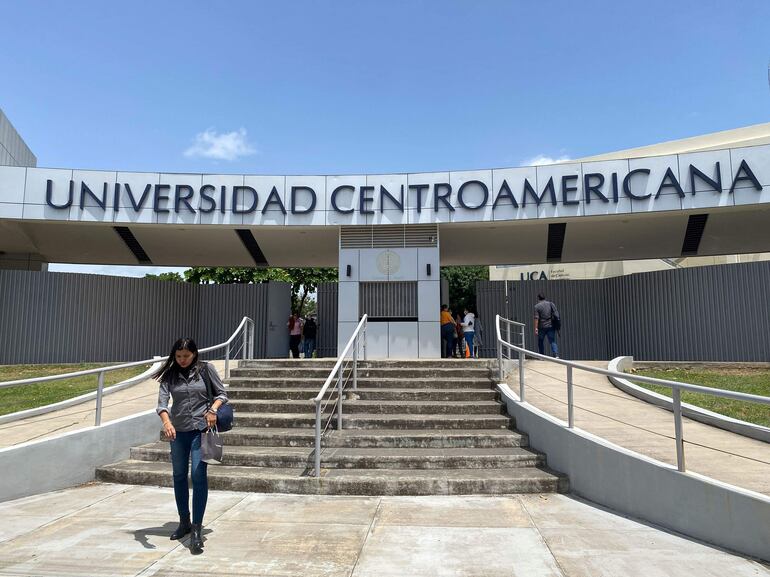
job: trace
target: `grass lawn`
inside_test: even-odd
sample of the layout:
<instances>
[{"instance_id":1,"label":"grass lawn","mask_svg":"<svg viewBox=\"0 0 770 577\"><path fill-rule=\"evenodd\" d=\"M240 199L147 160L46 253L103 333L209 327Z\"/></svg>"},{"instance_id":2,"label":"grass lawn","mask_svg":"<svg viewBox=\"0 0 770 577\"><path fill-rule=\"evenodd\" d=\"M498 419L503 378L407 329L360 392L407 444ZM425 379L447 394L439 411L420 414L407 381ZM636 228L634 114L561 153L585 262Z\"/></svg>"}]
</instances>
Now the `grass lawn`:
<instances>
[{"instance_id":1,"label":"grass lawn","mask_svg":"<svg viewBox=\"0 0 770 577\"><path fill-rule=\"evenodd\" d=\"M722 389L770 397L770 371L763 369L738 368L734 369L699 369L695 370L673 369L647 369L635 371L634 374ZM682 401L726 416L761 425L770 427L770 405L733 400L705 394L682 391ZM638 385L671 398L671 389L638 382L634 383Z\"/></svg>"},{"instance_id":2,"label":"grass lawn","mask_svg":"<svg viewBox=\"0 0 770 577\"><path fill-rule=\"evenodd\" d=\"M50 382L13 386L0 389L0 415L42 406L72 398L96 390L98 381L98 374L84 376ZM0 365L0 382L24 379L73 372L106 366L106 363L88 364L52 365ZM105 387L115 384L144 372L150 365L146 365L122 369L105 373Z\"/></svg>"}]
</instances>

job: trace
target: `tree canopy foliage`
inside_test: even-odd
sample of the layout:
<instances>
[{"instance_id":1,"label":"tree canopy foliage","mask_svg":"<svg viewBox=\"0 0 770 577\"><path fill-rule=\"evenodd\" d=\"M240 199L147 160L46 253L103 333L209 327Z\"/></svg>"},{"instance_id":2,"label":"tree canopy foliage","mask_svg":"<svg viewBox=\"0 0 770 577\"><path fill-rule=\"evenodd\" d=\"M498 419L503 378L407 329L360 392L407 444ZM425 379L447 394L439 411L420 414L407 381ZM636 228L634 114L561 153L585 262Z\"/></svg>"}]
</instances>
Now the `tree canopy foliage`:
<instances>
[{"instance_id":1,"label":"tree canopy foliage","mask_svg":"<svg viewBox=\"0 0 770 577\"><path fill-rule=\"evenodd\" d=\"M175 272L164 272L157 275L151 274L146 274L144 278L147 279L151 279L165 281L180 282L184 282L185 279L179 273Z\"/></svg>"},{"instance_id":2,"label":"tree canopy foliage","mask_svg":"<svg viewBox=\"0 0 770 577\"><path fill-rule=\"evenodd\" d=\"M447 279L449 286L449 303L446 303L455 314L460 313L466 308L476 311L476 282L480 280L489 280L489 266L446 266L441 268L441 277Z\"/></svg>"}]
</instances>

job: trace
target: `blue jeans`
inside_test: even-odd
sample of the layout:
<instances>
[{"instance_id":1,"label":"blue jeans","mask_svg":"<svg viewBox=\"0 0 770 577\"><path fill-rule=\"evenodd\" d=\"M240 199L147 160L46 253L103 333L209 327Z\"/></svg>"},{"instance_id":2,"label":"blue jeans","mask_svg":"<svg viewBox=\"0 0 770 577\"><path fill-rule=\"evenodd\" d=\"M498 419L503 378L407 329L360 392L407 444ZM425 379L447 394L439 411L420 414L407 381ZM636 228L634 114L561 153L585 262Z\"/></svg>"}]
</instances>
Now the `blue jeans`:
<instances>
[{"instance_id":1,"label":"blue jeans","mask_svg":"<svg viewBox=\"0 0 770 577\"><path fill-rule=\"evenodd\" d=\"M552 356L557 357L558 355L558 346L556 340L556 331L552 327L547 329L540 328L538 331L538 350L540 354L544 354L544 340L547 335L551 348Z\"/></svg>"},{"instance_id":2,"label":"blue jeans","mask_svg":"<svg viewBox=\"0 0 770 577\"><path fill-rule=\"evenodd\" d=\"M468 347L470 359L474 357L474 340L475 332L464 332L464 338Z\"/></svg>"},{"instance_id":3,"label":"blue jeans","mask_svg":"<svg viewBox=\"0 0 770 577\"><path fill-rule=\"evenodd\" d=\"M453 356L455 342L456 330L454 323L447 323L441 326L441 339L446 343L442 349L442 356L449 358Z\"/></svg>"},{"instance_id":4,"label":"blue jeans","mask_svg":"<svg viewBox=\"0 0 770 577\"><path fill-rule=\"evenodd\" d=\"M190 514L189 501L188 472L188 464L192 459L193 510L192 523L202 524L206 506L208 493L207 470L207 463L201 461L201 431L194 430L192 431L176 432L176 439L171 442L171 457L173 469L173 475L174 491L177 508L180 517L185 517Z\"/></svg>"},{"instance_id":5,"label":"blue jeans","mask_svg":"<svg viewBox=\"0 0 770 577\"><path fill-rule=\"evenodd\" d=\"M306 336L303 345L304 354L304 358L311 358L314 350L315 350L315 338L308 338Z\"/></svg>"}]
</instances>

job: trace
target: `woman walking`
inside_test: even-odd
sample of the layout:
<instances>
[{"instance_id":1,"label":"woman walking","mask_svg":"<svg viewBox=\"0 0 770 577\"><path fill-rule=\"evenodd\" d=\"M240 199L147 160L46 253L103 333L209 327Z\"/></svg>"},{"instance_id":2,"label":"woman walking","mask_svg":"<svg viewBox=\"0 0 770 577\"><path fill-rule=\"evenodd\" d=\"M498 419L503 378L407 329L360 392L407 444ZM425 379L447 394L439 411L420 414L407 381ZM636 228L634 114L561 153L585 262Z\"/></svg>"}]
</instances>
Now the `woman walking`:
<instances>
[{"instance_id":1,"label":"woman walking","mask_svg":"<svg viewBox=\"0 0 770 577\"><path fill-rule=\"evenodd\" d=\"M289 331L290 338L289 343L292 358L298 359L300 356L299 348L302 336L303 321L302 321L297 313L292 313L287 323L287 327Z\"/></svg>"},{"instance_id":2,"label":"woman walking","mask_svg":"<svg viewBox=\"0 0 770 577\"><path fill-rule=\"evenodd\" d=\"M210 364L199 360L197 346L191 338L184 338L175 341L169 356L153 377L160 381L157 411L163 424L164 437L171 441L174 493L180 521L179 525L170 538L175 541L192 532L190 547L193 553L201 553L203 546L201 531L208 493L207 464L201 460L201 433L216 424L216 410L228 401L223 385L214 367ZM190 517L188 471L190 461L192 461L192 523ZM210 384L214 402L209 401L206 380ZM169 398L174 399L169 412Z\"/></svg>"}]
</instances>

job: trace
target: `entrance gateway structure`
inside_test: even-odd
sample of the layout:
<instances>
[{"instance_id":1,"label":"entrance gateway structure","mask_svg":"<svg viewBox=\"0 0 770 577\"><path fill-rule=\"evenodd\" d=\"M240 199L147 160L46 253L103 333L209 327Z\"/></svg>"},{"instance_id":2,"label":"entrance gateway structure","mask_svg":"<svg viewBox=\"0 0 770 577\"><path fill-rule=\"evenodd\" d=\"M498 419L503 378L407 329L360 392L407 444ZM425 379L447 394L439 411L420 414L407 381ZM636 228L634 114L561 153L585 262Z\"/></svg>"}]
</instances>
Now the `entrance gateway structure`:
<instances>
[{"instance_id":1,"label":"entrance gateway structure","mask_svg":"<svg viewBox=\"0 0 770 577\"><path fill-rule=\"evenodd\" d=\"M148 173L0 166L0 267L40 269L50 262L192 266L336 266L339 270L338 341L344 346L362 314L369 314L369 357L430 358L440 357L439 309L441 302L440 266L447 265L616 260L762 252L770 250L770 124L682 141L672 154L568 162L546 166L407 174L328 176L272 176ZM764 138L750 138L757 130Z\"/></svg>"}]
</instances>

